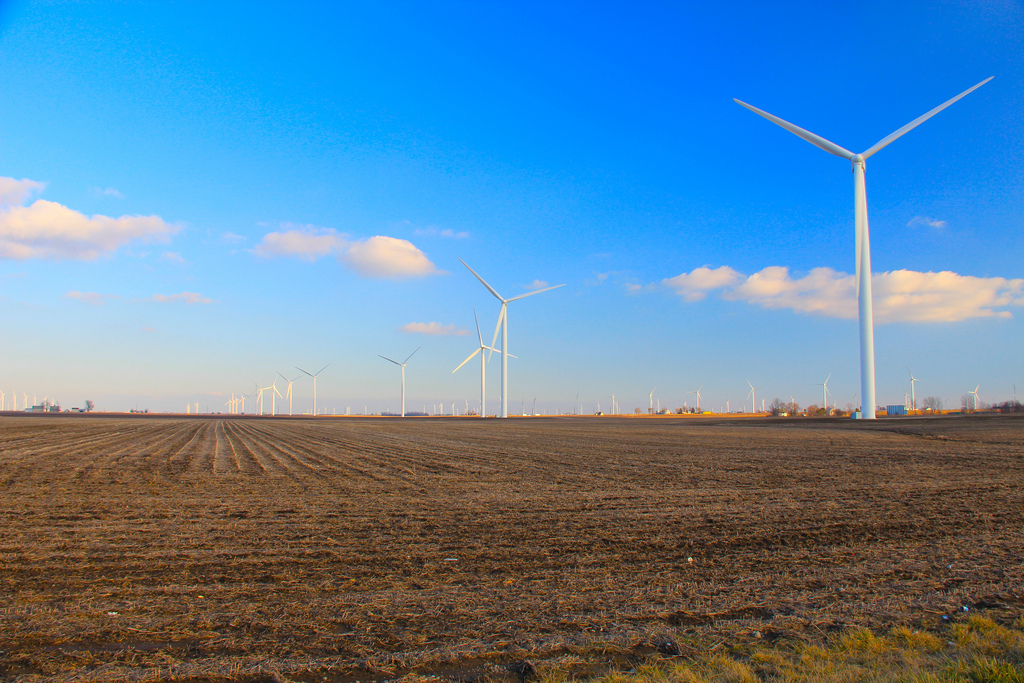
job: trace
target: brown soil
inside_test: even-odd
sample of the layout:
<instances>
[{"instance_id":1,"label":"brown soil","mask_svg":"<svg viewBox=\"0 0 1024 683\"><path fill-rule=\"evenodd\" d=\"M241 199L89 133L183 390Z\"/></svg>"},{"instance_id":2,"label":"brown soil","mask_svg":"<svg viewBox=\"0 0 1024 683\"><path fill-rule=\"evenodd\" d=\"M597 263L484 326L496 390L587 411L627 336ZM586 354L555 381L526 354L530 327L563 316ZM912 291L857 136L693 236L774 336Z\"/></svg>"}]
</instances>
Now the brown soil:
<instances>
[{"instance_id":1,"label":"brown soil","mask_svg":"<svg viewBox=\"0 0 1024 683\"><path fill-rule=\"evenodd\" d=\"M426 672L462 679L529 676L527 660L574 654L590 661L619 662L646 652L673 654L734 639L813 638L845 626L934 625L969 608L1000 619L1024 614L1024 419L996 416L875 421L567 418L517 419L337 419L26 417L2 416L0 434L0 680L354 681Z\"/></svg>"}]
</instances>

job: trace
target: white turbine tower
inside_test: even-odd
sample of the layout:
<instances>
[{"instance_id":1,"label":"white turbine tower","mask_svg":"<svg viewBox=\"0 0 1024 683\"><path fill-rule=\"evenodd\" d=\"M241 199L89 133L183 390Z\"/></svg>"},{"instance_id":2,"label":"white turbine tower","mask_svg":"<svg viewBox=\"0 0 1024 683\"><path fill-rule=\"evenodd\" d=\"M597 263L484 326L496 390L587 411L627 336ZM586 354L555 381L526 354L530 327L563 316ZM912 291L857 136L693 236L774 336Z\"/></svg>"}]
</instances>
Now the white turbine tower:
<instances>
[{"instance_id":1,"label":"white turbine tower","mask_svg":"<svg viewBox=\"0 0 1024 683\"><path fill-rule=\"evenodd\" d=\"M848 160L852 162L854 177L855 215L856 271L860 333L862 418L875 420L875 381L870 249L864 172L866 159L933 116L989 81L990 77L921 116L884 138L861 154L855 154L817 135L739 100L734 101L825 151Z\"/></svg>"},{"instance_id":2,"label":"white turbine tower","mask_svg":"<svg viewBox=\"0 0 1024 683\"><path fill-rule=\"evenodd\" d=\"M651 390L651 391L649 395L650 402L649 413L652 414L654 413L654 402L653 395L655 390L656 392L656 387Z\"/></svg>"},{"instance_id":3,"label":"white turbine tower","mask_svg":"<svg viewBox=\"0 0 1024 683\"><path fill-rule=\"evenodd\" d=\"M911 402L912 408L916 413L916 396L915 385L916 381L920 381L919 379L914 377L912 373L907 366L908 373L911 379Z\"/></svg>"},{"instance_id":4,"label":"white turbine tower","mask_svg":"<svg viewBox=\"0 0 1024 683\"><path fill-rule=\"evenodd\" d=\"M748 384L750 387L750 391L747 395L752 398L752 413L756 413L756 398L755 391L756 389L751 383L748 378Z\"/></svg>"},{"instance_id":5,"label":"white turbine tower","mask_svg":"<svg viewBox=\"0 0 1024 683\"><path fill-rule=\"evenodd\" d=\"M330 366L330 362L315 373L310 373L296 366L296 368L313 379L313 412L314 418L317 414L317 378L319 374L323 372L323 370Z\"/></svg>"},{"instance_id":6,"label":"white turbine tower","mask_svg":"<svg viewBox=\"0 0 1024 683\"><path fill-rule=\"evenodd\" d=\"M703 387L700 385L697 390L691 391L687 393L694 393L696 396L696 409L697 413L701 413L700 406L700 401L701 397L700 390Z\"/></svg>"},{"instance_id":7,"label":"white turbine tower","mask_svg":"<svg viewBox=\"0 0 1024 683\"><path fill-rule=\"evenodd\" d=\"M827 397L829 392L827 390L827 383L830 378L831 374L830 372L826 379L821 385L823 388L823 402L822 406L825 410L827 415L829 413L828 408Z\"/></svg>"},{"instance_id":8,"label":"white turbine tower","mask_svg":"<svg viewBox=\"0 0 1024 683\"><path fill-rule=\"evenodd\" d=\"M508 418L508 407L507 393L508 389L507 378L508 342L507 304L520 299L564 286L558 285L544 288L506 299L502 296L471 268L465 262L460 260L465 267L484 285L487 290L501 302L501 307L498 322L491 345L493 348L500 330L502 334L502 345L501 349L502 359L501 386L501 417Z\"/></svg>"},{"instance_id":9,"label":"white turbine tower","mask_svg":"<svg viewBox=\"0 0 1024 683\"><path fill-rule=\"evenodd\" d=\"M419 347L409 355L404 361L400 362L394 360L379 354L379 357L400 366L401 370L401 416L405 418L405 398L406 394L405 387L405 368L408 361L421 347Z\"/></svg>"},{"instance_id":10,"label":"white turbine tower","mask_svg":"<svg viewBox=\"0 0 1024 683\"><path fill-rule=\"evenodd\" d=\"M981 384L977 385L975 390L968 392L968 394L972 394L974 397L974 411L978 411L978 390L980 389L980 385Z\"/></svg>"},{"instance_id":11,"label":"white turbine tower","mask_svg":"<svg viewBox=\"0 0 1024 683\"><path fill-rule=\"evenodd\" d=\"M479 344L478 348L457 367L452 372L453 374L475 356L479 353L481 358L481 397L480 401L481 409L480 417L486 417L485 402L486 380L486 359L483 350L489 350L493 353L495 350L492 346L488 346L484 343L481 332L477 315L474 308L474 316L478 333L478 338ZM511 357L516 358L516 356L509 354Z\"/></svg>"},{"instance_id":12,"label":"white turbine tower","mask_svg":"<svg viewBox=\"0 0 1024 683\"><path fill-rule=\"evenodd\" d=\"M289 416L292 416L293 412L292 410L293 400L293 384L298 378L290 380L281 373L279 371L277 374L283 379L287 382L287 387L286 392L284 398L287 398L289 405Z\"/></svg>"}]
</instances>

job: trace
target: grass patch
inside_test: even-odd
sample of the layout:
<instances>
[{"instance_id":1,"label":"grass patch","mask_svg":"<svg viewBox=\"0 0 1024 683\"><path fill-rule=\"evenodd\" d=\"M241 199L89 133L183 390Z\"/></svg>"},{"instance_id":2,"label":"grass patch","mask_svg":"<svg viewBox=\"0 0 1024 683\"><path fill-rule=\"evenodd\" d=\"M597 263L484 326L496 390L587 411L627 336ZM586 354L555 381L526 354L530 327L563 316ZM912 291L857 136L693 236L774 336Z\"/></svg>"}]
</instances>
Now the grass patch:
<instances>
[{"instance_id":1,"label":"grass patch","mask_svg":"<svg viewBox=\"0 0 1024 683\"><path fill-rule=\"evenodd\" d=\"M687 658L662 659L644 664L628 672L615 672L593 679L598 683L861 683L885 682L912 683L1024 683L1024 618L1010 626L1001 625L985 617L972 616L938 633L917 631L901 626L881 635L864 628L851 629L822 644L792 643L733 647L730 652ZM539 683L564 683L574 677L554 668L541 671Z\"/></svg>"}]
</instances>

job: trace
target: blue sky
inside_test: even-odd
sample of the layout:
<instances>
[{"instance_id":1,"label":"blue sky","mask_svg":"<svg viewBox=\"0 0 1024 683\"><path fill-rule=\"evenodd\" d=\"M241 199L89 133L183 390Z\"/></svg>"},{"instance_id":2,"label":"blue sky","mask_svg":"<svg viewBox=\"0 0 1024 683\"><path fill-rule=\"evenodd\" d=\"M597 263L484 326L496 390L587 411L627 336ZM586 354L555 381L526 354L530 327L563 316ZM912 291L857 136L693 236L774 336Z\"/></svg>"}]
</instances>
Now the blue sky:
<instances>
[{"instance_id":1,"label":"blue sky","mask_svg":"<svg viewBox=\"0 0 1024 683\"><path fill-rule=\"evenodd\" d=\"M624 412L647 404L651 388L663 406L680 407L700 384L705 407L740 406L752 381L763 397L818 403L825 376L837 404L858 402L858 337L849 276L854 270L852 175L847 161L830 156L733 103L737 97L857 152L989 75L996 78L868 160L867 189L875 279L877 402L902 403L913 370L919 396L940 396L950 407L977 384L985 402L1010 399L1024 367L1019 351L1024 313L1024 9L1019 2L848 3L843 5L729 3L710 8L687 3L195 3L0 3L0 311L6 335L0 356L0 391L78 405L91 398L100 409L182 410L186 401L218 411L231 394L331 363L319 380L319 406L328 410L398 410L399 372L376 354L402 358L422 345L407 367L408 409L479 402L479 365L451 372L475 347L474 307L491 337L499 305L457 260L463 259L507 297L545 283L566 287L510 304L510 409L537 399L538 410L568 410L578 392L586 410L608 409L613 392ZM312 386L306 377L295 383L295 412L310 410ZM489 409L498 407L498 358L489 365Z\"/></svg>"}]
</instances>

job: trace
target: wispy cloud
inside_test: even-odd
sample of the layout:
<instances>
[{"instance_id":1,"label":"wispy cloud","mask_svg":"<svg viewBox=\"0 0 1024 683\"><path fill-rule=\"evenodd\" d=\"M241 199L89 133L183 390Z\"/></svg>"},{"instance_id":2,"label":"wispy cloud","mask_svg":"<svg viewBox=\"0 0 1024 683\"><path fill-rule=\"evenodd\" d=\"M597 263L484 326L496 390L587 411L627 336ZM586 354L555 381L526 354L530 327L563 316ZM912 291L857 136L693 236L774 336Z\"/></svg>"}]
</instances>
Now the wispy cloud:
<instances>
[{"instance_id":1,"label":"wispy cloud","mask_svg":"<svg viewBox=\"0 0 1024 683\"><path fill-rule=\"evenodd\" d=\"M947 222L944 220L940 220L925 216L916 216L910 220L907 225L913 228L924 227L931 228L935 230L942 230L947 226Z\"/></svg>"},{"instance_id":2,"label":"wispy cloud","mask_svg":"<svg viewBox=\"0 0 1024 683\"><path fill-rule=\"evenodd\" d=\"M282 257L296 257L312 261L324 256L341 254L349 243L345 237L333 229L314 226L296 226L292 224L283 224L284 230L267 233L252 251L261 258Z\"/></svg>"},{"instance_id":3,"label":"wispy cloud","mask_svg":"<svg viewBox=\"0 0 1024 683\"><path fill-rule=\"evenodd\" d=\"M1024 279L988 278L961 275L953 272L922 272L899 270L872 274L874 322L956 322L974 318L1013 317L1008 307L1024 305ZM787 267L772 266L746 277L725 266L712 270L705 267L662 281L661 285L674 291L688 301L698 301L713 291L719 291L722 299L742 301L768 309L787 309L807 314L852 319L858 316L855 276L828 268L815 268L803 276L793 277Z\"/></svg>"},{"instance_id":4,"label":"wispy cloud","mask_svg":"<svg viewBox=\"0 0 1024 683\"><path fill-rule=\"evenodd\" d=\"M162 303L170 303L179 302L192 305L197 304L201 304L205 305L215 303L213 300L198 293L190 292L182 292L177 294L169 295L156 294L145 300L148 301Z\"/></svg>"},{"instance_id":5,"label":"wispy cloud","mask_svg":"<svg viewBox=\"0 0 1024 683\"><path fill-rule=\"evenodd\" d=\"M226 242L233 243L239 243L247 240L245 236L240 235L230 232L226 232L222 234L221 239Z\"/></svg>"},{"instance_id":6,"label":"wispy cloud","mask_svg":"<svg viewBox=\"0 0 1024 683\"><path fill-rule=\"evenodd\" d=\"M115 188L111 187L106 188L94 187L91 190L93 194L100 196L111 196L120 199L124 198L123 194Z\"/></svg>"},{"instance_id":7,"label":"wispy cloud","mask_svg":"<svg viewBox=\"0 0 1024 683\"><path fill-rule=\"evenodd\" d=\"M435 227L429 227L425 228L418 228L413 231L418 236L438 236L451 239L465 239L470 237L470 233L467 231L457 231L450 229L438 229Z\"/></svg>"},{"instance_id":8,"label":"wispy cloud","mask_svg":"<svg viewBox=\"0 0 1024 683\"><path fill-rule=\"evenodd\" d=\"M111 253L134 241L152 241L165 242L179 230L156 216L124 216L117 218L100 215L87 216L58 203L40 199L27 206L20 205L33 193L44 189L44 184L27 180L18 181L11 178L0 178L0 258L19 260L32 259L63 259L92 260Z\"/></svg>"},{"instance_id":9,"label":"wispy cloud","mask_svg":"<svg viewBox=\"0 0 1024 683\"><path fill-rule=\"evenodd\" d=\"M47 184L27 179L17 180L13 178L5 177L0 177L0 208L21 205L31 196L36 193L42 192L45 188Z\"/></svg>"},{"instance_id":10,"label":"wispy cloud","mask_svg":"<svg viewBox=\"0 0 1024 683\"><path fill-rule=\"evenodd\" d=\"M534 281L526 285L526 289L531 290L540 289L548 287L549 283L545 281L539 279L535 279Z\"/></svg>"},{"instance_id":11,"label":"wispy cloud","mask_svg":"<svg viewBox=\"0 0 1024 683\"><path fill-rule=\"evenodd\" d=\"M91 305L101 305L105 304L107 300L121 298L117 295L103 294L93 292L70 291L63 295L67 298Z\"/></svg>"},{"instance_id":12,"label":"wispy cloud","mask_svg":"<svg viewBox=\"0 0 1024 683\"><path fill-rule=\"evenodd\" d=\"M436 322L413 322L402 326L399 331L407 333L441 336L466 336L470 334L468 330L460 328L453 324L446 325Z\"/></svg>"},{"instance_id":13,"label":"wispy cloud","mask_svg":"<svg viewBox=\"0 0 1024 683\"><path fill-rule=\"evenodd\" d=\"M186 260L182 257L180 253L167 251L162 254L161 259L176 265L186 265Z\"/></svg>"}]
</instances>

